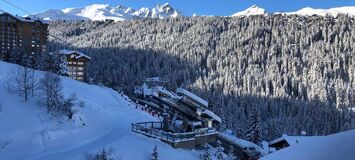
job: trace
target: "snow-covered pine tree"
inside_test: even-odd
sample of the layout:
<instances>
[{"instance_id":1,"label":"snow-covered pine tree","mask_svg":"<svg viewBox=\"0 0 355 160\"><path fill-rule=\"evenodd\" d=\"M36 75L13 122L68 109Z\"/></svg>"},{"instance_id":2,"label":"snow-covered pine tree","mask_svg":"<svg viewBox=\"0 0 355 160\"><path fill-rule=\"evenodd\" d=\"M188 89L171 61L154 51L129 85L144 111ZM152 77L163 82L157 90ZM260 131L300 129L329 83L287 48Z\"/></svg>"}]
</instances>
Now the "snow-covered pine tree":
<instances>
[{"instance_id":1,"label":"snow-covered pine tree","mask_svg":"<svg viewBox=\"0 0 355 160\"><path fill-rule=\"evenodd\" d=\"M53 54L53 58L55 63L55 71L57 74L64 75L68 75L67 60L66 56L62 54L61 54L58 52L57 52Z\"/></svg>"},{"instance_id":2,"label":"snow-covered pine tree","mask_svg":"<svg viewBox=\"0 0 355 160\"><path fill-rule=\"evenodd\" d=\"M231 146L230 144L229 149L227 157L227 160L237 160L237 158L234 154L234 148L232 144Z\"/></svg>"},{"instance_id":3,"label":"snow-covered pine tree","mask_svg":"<svg viewBox=\"0 0 355 160\"><path fill-rule=\"evenodd\" d=\"M261 146L262 139L261 137L261 133L260 118L258 112L256 108L253 107L249 110L248 115L248 127L245 133L245 140L252 142L260 146Z\"/></svg>"},{"instance_id":4,"label":"snow-covered pine tree","mask_svg":"<svg viewBox=\"0 0 355 160\"><path fill-rule=\"evenodd\" d=\"M218 139L217 143L215 156L217 157L217 160L224 160L224 158L223 154L224 148L223 148L221 143Z\"/></svg>"},{"instance_id":5,"label":"snow-covered pine tree","mask_svg":"<svg viewBox=\"0 0 355 160\"><path fill-rule=\"evenodd\" d=\"M208 150L209 148L208 144L206 143L203 145L204 151L205 152L200 155L201 160L212 160L211 154L210 154Z\"/></svg>"},{"instance_id":6,"label":"snow-covered pine tree","mask_svg":"<svg viewBox=\"0 0 355 160\"><path fill-rule=\"evenodd\" d=\"M154 146L151 160L159 160L158 151L157 145L155 145L155 148Z\"/></svg>"}]
</instances>

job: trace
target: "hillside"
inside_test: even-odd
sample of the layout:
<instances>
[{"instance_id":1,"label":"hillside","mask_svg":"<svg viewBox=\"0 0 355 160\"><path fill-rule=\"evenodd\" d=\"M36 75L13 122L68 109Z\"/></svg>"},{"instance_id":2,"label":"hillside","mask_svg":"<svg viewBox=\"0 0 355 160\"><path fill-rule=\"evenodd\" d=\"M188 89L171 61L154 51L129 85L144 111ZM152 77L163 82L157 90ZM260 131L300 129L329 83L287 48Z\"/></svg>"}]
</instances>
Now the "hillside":
<instances>
[{"instance_id":1,"label":"hillside","mask_svg":"<svg viewBox=\"0 0 355 160\"><path fill-rule=\"evenodd\" d=\"M149 19L136 20L113 23L103 22L64 22L58 21L50 23L50 33L67 41L73 45L69 46L52 38L48 46L53 50L69 47L83 51L91 56L92 60L88 68L89 75L96 83L122 89L127 94L131 93L135 85L139 85L145 77L159 76L170 80L173 88L182 86L188 88L216 106L214 110L228 123L227 127L240 133L244 133L247 120L247 112L253 107L257 108L261 119L261 124L265 139L272 139L280 136L284 133L297 136L304 129L309 135L327 135L351 128L350 113L345 109L355 106L354 96L355 80L355 27L354 18L344 15L335 17L284 15L271 15L267 16L231 17L203 17L164 19L165 20ZM341 113L338 109L345 110Z\"/></svg>"},{"instance_id":2,"label":"hillside","mask_svg":"<svg viewBox=\"0 0 355 160\"><path fill-rule=\"evenodd\" d=\"M134 159L137 160L147 160L151 155L154 145L158 145L159 155L162 159L173 159L180 160L182 156L185 159L199 159L199 153L194 151L189 151L178 149L174 149L168 145L157 140L151 139L135 134L131 132L131 123L143 121L153 121L157 119L144 112L137 110L126 100L126 96L121 96L116 92L111 89L87 84L62 77L62 81L66 97L74 92L80 100L84 100L86 105L74 117L72 122L65 119L50 117L44 108L39 108L36 102L36 98L32 98L29 102L23 102L23 99L13 94L8 93L5 87L5 81L16 67L18 66L0 61L0 106L2 106L0 112L0 156L2 160L24 159L27 160L56 160L68 159L79 160L84 159L84 153L94 153L99 149L112 147L117 155L124 160ZM36 72L36 77L40 78L43 72Z\"/></svg>"},{"instance_id":3,"label":"hillside","mask_svg":"<svg viewBox=\"0 0 355 160\"><path fill-rule=\"evenodd\" d=\"M355 151L355 130L350 130L352 131L343 132L327 136L312 137L293 146L280 150L261 158L260 160L299 160L303 159L320 160L325 160L323 159L332 160L353 160Z\"/></svg>"}]
</instances>

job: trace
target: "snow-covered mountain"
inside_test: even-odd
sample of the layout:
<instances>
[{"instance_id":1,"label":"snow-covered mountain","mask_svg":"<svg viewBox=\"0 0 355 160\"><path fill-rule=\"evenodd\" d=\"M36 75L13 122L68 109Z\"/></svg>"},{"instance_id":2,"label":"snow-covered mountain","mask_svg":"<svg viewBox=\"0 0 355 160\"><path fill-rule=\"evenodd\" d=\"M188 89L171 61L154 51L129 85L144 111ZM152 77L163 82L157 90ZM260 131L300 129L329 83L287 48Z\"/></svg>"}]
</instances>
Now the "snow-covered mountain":
<instances>
[{"instance_id":1,"label":"snow-covered mountain","mask_svg":"<svg viewBox=\"0 0 355 160\"><path fill-rule=\"evenodd\" d=\"M130 7L126 7L121 5L114 7L107 4L93 4L85 7L77 8L53 9L49 10L39 13L28 15L31 17L42 18L46 20L105 20L110 19L116 21L122 21L131 19L142 18L157 18L161 19L166 18L172 18L181 16L185 16L181 12L174 8L168 3L162 5L158 4L156 7L150 8L144 7L136 10ZM306 16L317 15L324 16L328 14L335 16L339 14L347 14L355 17L355 6L348 6L344 7L340 7L327 9L316 9L308 7L292 12L276 12L272 14L298 15ZM256 15L267 15L268 13L265 9L260 7L256 5L252 5L252 6L242 11L237 12L231 15L231 17L236 17ZM199 15L194 13L192 16L197 16Z\"/></svg>"},{"instance_id":2,"label":"snow-covered mountain","mask_svg":"<svg viewBox=\"0 0 355 160\"><path fill-rule=\"evenodd\" d=\"M136 10L132 8L119 5L119 6L114 7L107 4L93 4L85 7L79 8L54 9L31 15L30 17L42 18L46 20L103 20L110 19L116 21L120 21L137 18L157 18L161 19L165 18L182 16L182 13L175 9L168 3L162 5L158 4L156 7L152 8L143 7L143 8Z\"/></svg>"},{"instance_id":3,"label":"snow-covered mountain","mask_svg":"<svg viewBox=\"0 0 355 160\"><path fill-rule=\"evenodd\" d=\"M265 10L265 9L259 7L255 5L253 5L245 10L235 13L232 15L230 16L235 17L243 16L258 15L265 15L267 14Z\"/></svg>"},{"instance_id":4,"label":"snow-covered mountain","mask_svg":"<svg viewBox=\"0 0 355 160\"><path fill-rule=\"evenodd\" d=\"M339 7L327 9L316 9L308 7L306 7L297 11L293 12L286 12L286 14L293 14L307 16L315 15L319 15L324 16L328 14L333 16L337 16L339 14L347 14L351 16L355 16L355 6L347 6L345 7Z\"/></svg>"},{"instance_id":5,"label":"snow-covered mountain","mask_svg":"<svg viewBox=\"0 0 355 160\"><path fill-rule=\"evenodd\" d=\"M327 9L316 9L308 7L306 7L297 11L293 12L276 12L273 14L297 15L306 16L318 15L323 16L328 15L336 16L339 14L347 14L351 16L355 16L355 6L347 6L345 7L339 7ZM232 17L248 16L255 15L267 15L267 11L264 9L255 5L250 6L252 7L247 8L247 9L233 14Z\"/></svg>"}]
</instances>

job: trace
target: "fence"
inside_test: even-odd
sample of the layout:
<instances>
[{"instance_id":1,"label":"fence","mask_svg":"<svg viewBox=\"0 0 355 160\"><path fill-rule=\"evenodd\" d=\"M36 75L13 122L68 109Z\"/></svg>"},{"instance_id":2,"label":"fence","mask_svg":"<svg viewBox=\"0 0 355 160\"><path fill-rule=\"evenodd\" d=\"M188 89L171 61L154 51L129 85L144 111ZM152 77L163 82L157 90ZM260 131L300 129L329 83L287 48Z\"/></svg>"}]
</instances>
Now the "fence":
<instances>
[{"instance_id":1,"label":"fence","mask_svg":"<svg viewBox=\"0 0 355 160\"><path fill-rule=\"evenodd\" d=\"M157 138L163 140L174 143L189 141L193 141L197 137L203 136L207 136L212 134L216 134L217 132L213 129L208 130L208 129L193 132L181 133L174 133L162 131L163 126L162 122L144 122L140 123L132 124L132 131L138 133L151 137Z\"/></svg>"}]
</instances>

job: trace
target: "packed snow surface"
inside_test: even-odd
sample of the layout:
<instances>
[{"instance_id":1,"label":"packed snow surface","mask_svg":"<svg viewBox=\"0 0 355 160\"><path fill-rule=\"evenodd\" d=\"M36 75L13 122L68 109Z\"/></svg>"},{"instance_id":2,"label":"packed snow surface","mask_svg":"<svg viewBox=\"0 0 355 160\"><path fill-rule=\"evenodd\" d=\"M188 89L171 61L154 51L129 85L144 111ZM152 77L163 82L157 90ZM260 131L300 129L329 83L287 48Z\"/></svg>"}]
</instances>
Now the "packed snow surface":
<instances>
[{"instance_id":1,"label":"packed snow surface","mask_svg":"<svg viewBox=\"0 0 355 160\"><path fill-rule=\"evenodd\" d=\"M40 108L36 103L36 98L32 98L29 102L24 102L22 98L16 95L8 93L4 83L14 69L18 66L0 61L0 154L1 160L15 160L19 159L24 160L79 160L84 159L84 153L94 153L103 148L113 148L116 154L120 156L123 160L145 160L150 158L154 145L158 145L159 155L161 159L177 160L186 159L196 160L199 159L199 153L195 151L191 151L179 149L174 149L170 146L158 140L145 137L131 132L131 123L146 121L157 121L158 119L143 111L135 109L134 104L130 103L126 96L120 95L115 91L111 89L79 82L66 77L62 77L63 90L66 96L75 93L79 100L85 101L86 105L75 117L72 121L53 117L47 114L45 108ZM36 74L39 79L43 73L38 71Z\"/></svg>"},{"instance_id":2,"label":"packed snow surface","mask_svg":"<svg viewBox=\"0 0 355 160\"><path fill-rule=\"evenodd\" d=\"M299 143L294 144L289 147L280 150L261 158L261 160L321 160L354 160L355 156L355 130L351 130L349 131L343 132L327 136L317 136L300 140Z\"/></svg>"}]
</instances>

